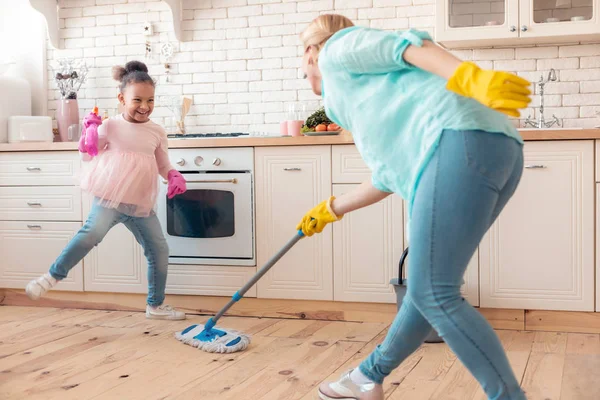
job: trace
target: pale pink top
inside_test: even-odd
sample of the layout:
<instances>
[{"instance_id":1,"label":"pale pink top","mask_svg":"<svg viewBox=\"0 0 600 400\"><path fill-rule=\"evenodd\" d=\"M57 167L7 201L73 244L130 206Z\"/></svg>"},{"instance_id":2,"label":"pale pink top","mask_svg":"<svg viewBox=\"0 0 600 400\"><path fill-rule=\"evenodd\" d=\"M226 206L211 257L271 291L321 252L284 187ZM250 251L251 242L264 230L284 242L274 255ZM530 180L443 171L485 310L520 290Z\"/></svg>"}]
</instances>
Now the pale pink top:
<instances>
[{"instance_id":1,"label":"pale pink top","mask_svg":"<svg viewBox=\"0 0 600 400\"><path fill-rule=\"evenodd\" d=\"M173 169L168 158L168 142L165 130L159 125L151 121L143 123L133 123L126 121L122 114L105 120L98 129L99 144L98 142L99 155L92 160L90 167L84 175L81 184L82 189L98 198L102 206L115 209L128 215L139 217L146 217L152 214L158 194L158 179L159 175L166 179L169 171ZM88 155L84 154L84 161L91 159Z\"/></svg>"}]
</instances>

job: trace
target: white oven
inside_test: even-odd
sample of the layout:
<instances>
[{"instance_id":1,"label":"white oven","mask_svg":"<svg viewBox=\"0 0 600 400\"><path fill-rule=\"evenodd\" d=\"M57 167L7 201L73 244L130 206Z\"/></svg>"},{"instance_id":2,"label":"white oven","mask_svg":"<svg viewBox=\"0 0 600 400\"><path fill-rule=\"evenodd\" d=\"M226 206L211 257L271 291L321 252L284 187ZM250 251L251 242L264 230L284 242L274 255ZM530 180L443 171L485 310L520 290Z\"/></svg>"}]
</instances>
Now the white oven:
<instances>
[{"instance_id":1,"label":"white oven","mask_svg":"<svg viewBox=\"0 0 600 400\"><path fill-rule=\"evenodd\" d=\"M169 156L173 165L180 171L186 180L187 192L167 200L167 182L161 179L160 191L157 212L170 249L170 264L190 264L248 266L256 265L254 247L253 152L253 148L199 148L197 149L174 149L169 151Z\"/></svg>"}]
</instances>

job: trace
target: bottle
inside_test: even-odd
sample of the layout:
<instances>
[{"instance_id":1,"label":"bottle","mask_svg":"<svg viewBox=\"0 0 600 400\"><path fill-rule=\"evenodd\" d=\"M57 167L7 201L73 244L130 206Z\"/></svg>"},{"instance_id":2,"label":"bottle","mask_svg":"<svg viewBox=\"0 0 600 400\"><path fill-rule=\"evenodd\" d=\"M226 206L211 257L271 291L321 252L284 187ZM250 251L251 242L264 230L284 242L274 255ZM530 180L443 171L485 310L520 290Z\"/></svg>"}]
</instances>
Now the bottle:
<instances>
[{"instance_id":1,"label":"bottle","mask_svg":"<svg viewBox=\"0 0 600 400\"><path fill-rule=\"evenodd\" d=\"M103 121L109 118L109 115L107 110L105 110L103 115L102 120Z\"/></svg>"}]
</instances>

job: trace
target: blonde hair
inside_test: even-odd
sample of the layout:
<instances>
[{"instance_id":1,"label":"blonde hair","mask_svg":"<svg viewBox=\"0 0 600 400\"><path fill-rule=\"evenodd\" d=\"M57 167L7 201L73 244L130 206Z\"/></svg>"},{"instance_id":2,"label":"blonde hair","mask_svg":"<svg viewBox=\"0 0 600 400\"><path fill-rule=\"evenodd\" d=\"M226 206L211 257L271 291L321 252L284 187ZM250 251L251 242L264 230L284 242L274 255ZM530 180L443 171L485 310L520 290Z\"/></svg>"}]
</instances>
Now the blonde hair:
<instances>
[{"instance_id":1,"label":"blonde hair","mask_svg":"<svg viewBox=\"0 0 600 400\"><path fill-rule=\"evenodd\" d=\"M318 59L318 55L326 41L337 32L348 27L354 26L354 24L351 20L344 16L336 14L326 14L320 16L313 20L305 30L301 33L300 38L303 43L305 51L309 47L313 47L316 53L313 55Z\"/></svg>"}]
</instances>

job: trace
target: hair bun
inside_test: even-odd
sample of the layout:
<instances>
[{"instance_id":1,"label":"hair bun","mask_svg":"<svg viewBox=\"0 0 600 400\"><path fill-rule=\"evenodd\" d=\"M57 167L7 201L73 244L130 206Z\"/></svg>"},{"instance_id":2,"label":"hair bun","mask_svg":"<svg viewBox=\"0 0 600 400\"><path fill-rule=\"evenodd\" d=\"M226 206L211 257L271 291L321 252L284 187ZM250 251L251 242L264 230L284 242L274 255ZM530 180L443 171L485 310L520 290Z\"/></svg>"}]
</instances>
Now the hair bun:
<instances>
[{"instance_id":1,"label":"hair bun","mask_svg":"<svg viewBox=\"0 0 600 400\"><path fill-rule=\"evenodd\" d=\"M112 76L114 80L121 82L124 78L127 73L126 69L122 66L114 66L112 69Z\"/></svg>"},{"instance_id":2,"label":"hair bun","mask_svg":"<svg viewBox=\"0 0 600 400\"><path fill-rule=\"evenodd\" d=\"M148 69L146 65L142 62L138 61L131 61L126 64L124 69L125 69L127 73L129 73L137 71L148 73Z\"/></svg>"}]
</instances>

